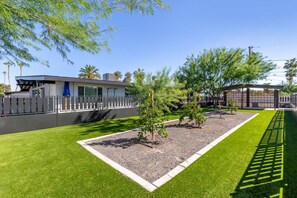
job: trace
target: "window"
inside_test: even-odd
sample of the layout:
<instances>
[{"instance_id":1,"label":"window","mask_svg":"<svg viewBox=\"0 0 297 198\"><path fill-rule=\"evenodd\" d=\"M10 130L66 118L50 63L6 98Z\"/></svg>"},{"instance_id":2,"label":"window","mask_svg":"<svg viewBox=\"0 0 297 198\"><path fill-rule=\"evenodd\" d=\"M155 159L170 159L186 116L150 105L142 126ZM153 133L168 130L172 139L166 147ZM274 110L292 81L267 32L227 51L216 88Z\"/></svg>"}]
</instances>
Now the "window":
<instances>
[{"instance_id":1,"label":"window","mask_svg":"<svg viewBox=\"0 0 297 198\"><path fill-rule=\"evenodd\" d=\"M97 94L97 87L85 87L85 96L96 96Z\"/></svg>"},{"instance_id":2,"label":"window","mask_svg":"<svg viewBox=\"0 0 297 198\"><path fill-rule=\"evenodd\" d=\"M98 92L98 96L102 97L102 87L99 87L97 88Z\"/></svg>"},{"instance_id":3,"label":"window","mask_svg":"<svg viewBox=\"0 0 297 198\"><path fill-rule=\"evenodd\" d=\"M90 87L78 86L78 96L103 96L101 95L103 94L102 87Z\"/></svg>"},{"instance_id":4,"label":"window","mask_svg":"<svg viewBox=\"0 0 297 198\"><path fill-rule=\"evenodd\" d=\"M78 86L78 96L84 96L84 87L80 86Z\"/></svg>"}]
</instances>

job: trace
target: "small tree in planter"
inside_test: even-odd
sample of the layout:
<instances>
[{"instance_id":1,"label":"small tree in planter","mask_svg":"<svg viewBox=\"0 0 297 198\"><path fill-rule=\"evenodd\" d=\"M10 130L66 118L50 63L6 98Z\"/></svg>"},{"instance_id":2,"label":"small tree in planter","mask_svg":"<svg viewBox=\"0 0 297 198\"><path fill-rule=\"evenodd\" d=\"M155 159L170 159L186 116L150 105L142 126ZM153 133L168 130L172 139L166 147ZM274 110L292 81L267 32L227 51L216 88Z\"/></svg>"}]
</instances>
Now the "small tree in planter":
<instances>
[{"instance_id":1,"label":"small tree in planter","mask_svg":"<svg viewBox=\"0 0 297 198\"><path fill-rule=\"evenodd\" d=\"M164 116L163 111L154 104L154 92L152 89L149 93L147 100L143 102L140 106L140 112L139 114L140 118L139 123L141 127L141 132L138 133L138 137L145 140L147 139L146 134L147 132L151 133L152 139L153 140L155 140L155 137L156 133L161 136L166 138L169 134L165 127L164 123Z\"/></svg>"},{"instance_id":2,"label":"small tree in planter","mask_svg":"<svg viewBox=\"0 0 297 198\"><path fill-rule=\"evenodd\" d=\"M194 126L198 127L200 128L202 124L203 124L206 122L207 118L204 114L203 112L203 108L201 108L199 104L200 100L200 96L199 95L195 93L193 96L193 97L192 101L188 102L189 103L184 104L183 108L184 108L183 112L180 117L179 120L180 121L179 124L181 124L184 120L187 115L189 120L188 123L193 121L194 119Z\"/></svg>"},{"instance_id":3,"label":"small tree in planter","mask_svg":"<svg viewBox=\"0 0 297 198\"><path fill-rule=\"evenodd\" d=\"M232 115L234 111L235 113L238 109L238 106L236 101L234 100L230 100L228 103L228 109L231 113Z\"/></svg>"},{"instance_id":4,"label":"small tree in planter","mask_svg":"<svg viewBox=\"0 0 297 198\"><path fill-rule=\"evenodd\" d=\"M139 69L138 71L134 72L134 81L130 89L130 93L135 96L136 99L139 104L139 117L140 115L139 123L141 130L137 136L141 139L145 139L147 138L146 134L147 132L151 133L152 140L155 140L156 133L157 134L163 137L167 137L169 134L166 129L164 123L164 112L170 112L170 107L174 107L177 102L185 96L185 92L182 89L184 85L177 82L177 80L169 75L169 70L165 69L162 70L155 75L149 74L145 74L144 71Z\"/></svg>"}]
</instances>

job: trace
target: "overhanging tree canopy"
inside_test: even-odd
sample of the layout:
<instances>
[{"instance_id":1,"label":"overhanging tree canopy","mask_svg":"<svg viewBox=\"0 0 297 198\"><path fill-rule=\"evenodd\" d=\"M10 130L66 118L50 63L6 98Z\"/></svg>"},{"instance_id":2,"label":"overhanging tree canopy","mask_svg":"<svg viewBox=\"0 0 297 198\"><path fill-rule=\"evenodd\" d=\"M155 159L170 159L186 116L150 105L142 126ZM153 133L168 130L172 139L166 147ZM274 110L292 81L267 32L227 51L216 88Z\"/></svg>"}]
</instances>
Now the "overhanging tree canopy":
<instances>
[{"instance_id":1,"label":"overhanging tree canopy","mask_svg":"<svg viewBox=\"0 0 297 198\"><path fill-rule=\"evenodd\" d=\"M107 42L101 36L112 28L108 27L102 27L98 25L102 19L106 19L111 16L112 12L117 11L129 11L127 12L139 11L145 14L153 14L155 8L164 8L165 6L161 0L69 0L63 0L59 1L53 0L0 0L0 59L7 59L16 62L23 62L26 66L30 62L36 61L48 65L46 61L41 60L30 52L28 48L40 50L42 46L51 50L55 49L67 60L71 62L68 57L71 47L92 53L99 53L102 47L107 47Z\"/></svg>"}]
</instances>

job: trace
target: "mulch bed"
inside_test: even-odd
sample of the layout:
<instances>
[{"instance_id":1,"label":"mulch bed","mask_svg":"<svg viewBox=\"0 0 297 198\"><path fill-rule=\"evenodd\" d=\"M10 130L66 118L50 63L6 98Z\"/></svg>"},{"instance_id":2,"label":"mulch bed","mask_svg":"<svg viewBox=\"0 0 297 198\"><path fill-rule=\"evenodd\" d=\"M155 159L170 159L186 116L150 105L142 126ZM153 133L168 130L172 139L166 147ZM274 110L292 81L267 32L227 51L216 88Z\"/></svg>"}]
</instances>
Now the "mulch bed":
<instances>
[{"instance_id":1,"label":"mulch bed","mask_svg":"<svg viewBox=\"0 0 297 198\"><path fill-rule=\"evenodd\" d=\"M213 112L208 115L207 123L200 128L192 127L188 125L184 126L179 126L177 121L166 123L166 127L170 134L170 136L166 138L157 137L157 141L153 142L149 141L145 142L138 140L137 135L140 129L136 129L130 132L90 141L87 144L102 154L150 182L154 182L204 147L234 127L255 115L251 113L236 113L236 115L224 114L222 120L218 112Z\"/></svg>"}]
</instances>

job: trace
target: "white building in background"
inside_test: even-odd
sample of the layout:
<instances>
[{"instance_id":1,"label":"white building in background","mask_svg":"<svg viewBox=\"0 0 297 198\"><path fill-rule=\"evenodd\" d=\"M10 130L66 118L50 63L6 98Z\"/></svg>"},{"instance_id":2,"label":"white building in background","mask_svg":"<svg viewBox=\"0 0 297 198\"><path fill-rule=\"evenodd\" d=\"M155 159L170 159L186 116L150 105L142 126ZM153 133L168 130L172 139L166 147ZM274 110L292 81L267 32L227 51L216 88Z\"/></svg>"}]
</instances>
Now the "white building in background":
<instances>
[{"instance_id":1,"label":"white building in background","mask_svg":"<svg viewBox=\"0 0 297 198\"><path fill-rule=\"evenodd\" d=\"M15 77L16 81L20 91L16 92L11 92L5 93L13 97L30 97L35 96L44 97L59 96L63 96L64 91L65 87L65 83L69 84L69 88L70 96L76 96L74 97L85 96L91 96L114 97L123 97L126 95L125 88L130 86L125 82L115 81L111 74L104 74L104 80L89 79L85 79L73 77L55 76L45 75L23 76L19 76Z\"/></svg>"}]
</instances>

